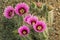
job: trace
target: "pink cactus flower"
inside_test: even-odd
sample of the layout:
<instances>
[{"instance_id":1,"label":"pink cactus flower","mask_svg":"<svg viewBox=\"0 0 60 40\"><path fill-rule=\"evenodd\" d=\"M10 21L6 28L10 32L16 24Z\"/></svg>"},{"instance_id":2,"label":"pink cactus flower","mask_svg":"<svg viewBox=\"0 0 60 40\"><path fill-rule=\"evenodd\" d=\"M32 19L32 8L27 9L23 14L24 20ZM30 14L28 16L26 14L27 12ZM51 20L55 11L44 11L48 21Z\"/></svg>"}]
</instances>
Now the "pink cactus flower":
<instances>
[{"instance_id":1,"label":"pink cactus flower","mask_svg":"<svg viewBox=\"0 0 60 40\"><path fill-rule=\"evenodd\" d=\"M22 2L24 3L18 3L15 8L16 15L17 13L19 16L23 16L22 15L29 12L29 7L26 3Z\"/></svg>"},{"instance_id":2,"label":"pink cactus flower","mask_svg":"<svg viewBox=\"0 0 60 40\"><path fill-rule=\"evenodd\" d=\"M46 26L45 22L41 21L37 21L37 22L33 27L36 32L43 32L46 28Z\"/></svg>"},{"instance_id":3,"label":"pink cactus flower","mask_svg":"<svg viewBox=\"0 0 60 40\"><path fill-rule=\"evenodd\" d=\"M26 26L25 25L21 26L19 29L18 27L18 32L20 36L26 36L30 33L30 29Z\"/></svg>"},{"instance_id":4,"label":"pink cactus flower","mask_svg":"<svg viewBox=\"0 0 60 40\"><path fill-rule=\"evenodd\" d=\"M14 8L11 6L7 6L5 9L3 14L6 18L11 19L14 15Z\"/></svg>"},{"instance_id":5,"label":"pink cactus flower","mask_svg":"<svg viewBox=\"0 0 60 40\"><path fill-rule=\"evenodd\" d=\"M28 18L27 23L31 25L37 24L36 23L38 20L39 19L35 16L30 16L32 17Z\"/></svg>"},{"instance_id":6,"label":"pink cactus flower","mask_svg":"<svg viewBox=\"0 0 60 40\"><path fill-rule=\"evenodd\" d=\"M24 21L27 22L28 18L29 18L33 15L29 14L24 17Z\"/></svg>"}]
</instances>

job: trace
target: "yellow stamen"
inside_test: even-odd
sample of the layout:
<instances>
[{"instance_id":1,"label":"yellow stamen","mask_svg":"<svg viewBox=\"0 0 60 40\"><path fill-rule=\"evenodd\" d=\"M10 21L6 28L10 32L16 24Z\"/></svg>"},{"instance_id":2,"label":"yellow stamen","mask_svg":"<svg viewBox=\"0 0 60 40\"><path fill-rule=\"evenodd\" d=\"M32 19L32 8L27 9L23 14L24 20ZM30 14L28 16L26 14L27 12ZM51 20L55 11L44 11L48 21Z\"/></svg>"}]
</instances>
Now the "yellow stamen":
<instances>
[{"instance_id":1,"label":"yellow stamen","mask_svg":"<svg viewBox=\"0 0 60 40\"><path fill-rule=\"evenodd\" d=\"M26 34L26 31L23 31L23 34Z\"/></svg>"},{"instance_id":2,"label":"yellow stamen","mask_svg":"<svg viewBox=\"0 0 60 40\"><path fill-rule=\"evenodd\" d=\"M36 22L32 22L33 26L35 23Z\"/></svg>"},{"instance_id":3,"label":"yellow stamen","mask_svg":"<svg viewBox=\"0 0 60 40\"><path fill-rule=\"evenodd\" d=\"M21 8L20 13L24 13L24 9L22 9Z\"/></svg>"},{"instance_id":4,"label":"yellow stamen","mask_svg":"<svg viewBox=\"0 0 60 40\"><path fill-rule=\"evenodd\" d=\"M37 29L40 30L43 28L40 26L38 26Z\"/></svg>"}]
</instances>

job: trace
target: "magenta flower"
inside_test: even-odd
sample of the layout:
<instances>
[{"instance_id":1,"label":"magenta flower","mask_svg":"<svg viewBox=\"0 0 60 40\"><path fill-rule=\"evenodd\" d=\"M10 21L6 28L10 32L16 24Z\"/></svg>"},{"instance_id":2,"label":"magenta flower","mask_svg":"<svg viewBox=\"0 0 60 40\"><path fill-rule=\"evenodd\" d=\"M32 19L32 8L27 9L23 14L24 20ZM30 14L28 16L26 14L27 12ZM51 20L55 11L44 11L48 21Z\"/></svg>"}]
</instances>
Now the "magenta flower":
<instances>
[{"instance_id":1,"label":"magenta flower","mask_svg":"<svg viewBox=\"0 0 60 40\"><path fill-rule=\"evenodd\" d=\"M33 27L36 32L43 32L46 28L46 26L45 22L41 21L37 21L37 22Z\"/></svg>"},{"instance_id":2,"label":"magenta flower","mask_svg":"<svg viewBox=\"0 0 60 40\"><path fill-rule=\"evenodd\" d=\"M39 19L35 16L30 16L32 17L28 18L27 23L31 25L37 24L36 23L38 20Z\"/></svg>"},{"instance_id":3,"label":"magenta flower","mask_svg":"<svg viewBox=\"0 0 60 40\"><path fill-rule=\"evenodd\" d=\"M11 19L14 15L14 8L11 6L7 6L5 9L3 14L6 18Z\"/></svg>"},{"instance_id":4,"label":"magenta flower","mask_svg":"<svg viewBox=\"0 0 60 40\"><path fill-rule=\"evenodd\" d=\"M25 16L24 21L27 22L27 19L31 17L33 15L29 14Z\"/></svg>"},{"instance_id":5,"label":"magenta flower","mask_svg":"<svg viewBox=\"0 0 60 40\"><path fill-rule=\"evenodd\" d=\"M26 26L24 25L22 26L18 29L18 31L19 35L24 36L25 36L30 33L30 29Z\"/></svg>"},{"instance_id":6,"label":"magenta flower","mask_svg":"<svg viewBox=\"0 0 60 40\"><path fill-rule=\"evenodd\" d=\"M15 8L16 15L17 13L20 17L21 16L26 13L28 13L29 9L29 6L25 3L18 3Z\"/></svg>"}]
</instances>

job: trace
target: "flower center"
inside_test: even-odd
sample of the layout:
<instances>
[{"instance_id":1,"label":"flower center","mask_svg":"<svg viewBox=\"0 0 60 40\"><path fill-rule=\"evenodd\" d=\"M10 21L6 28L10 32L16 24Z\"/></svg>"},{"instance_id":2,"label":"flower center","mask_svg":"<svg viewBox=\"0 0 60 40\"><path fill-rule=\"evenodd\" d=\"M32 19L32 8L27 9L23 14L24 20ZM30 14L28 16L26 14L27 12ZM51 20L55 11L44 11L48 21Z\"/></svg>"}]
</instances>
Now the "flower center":
<instances>
[{"instance_id":1,"label":"flower center","mask_svg":"<svg viewBox=\"0 0 60 40\"><path fill-rule=\"evenodd\" d=\"M36 24L36 21L32 21L31 23L32 25Z\"/></svg>"},{"instance_id":2,"label":"flower center","mask_svg":"<svg viewBox=\"0 0 60 40\"><path fill-rule=\"evenodd\" d=\"M37 30L41 30L42 28L42 26L37 26Z\"/></svg>"},{"instance_id":3,"label":"flower center","mask_svg":"<svg viewBox=\"0 0 60 40\"><path fill-rule=\"evenodd\" d=\"M32 22L32 24L35 24L35 22Z\"/></svg>"},{"instance_id":4,"label":"flower center","mask_svg":"<svg viewBox=\"0 0 60 40\"><path fill-rule=\"evenodd\" d=\"M24 35L28 33L27 32L26 30L22 30L24 31L22 32Z\"/></svg>"},{"instance_id":5,"label":"flower center","mask_svg":"<svg viewBox=\"0 0 60 40\"><path fill-rule=\"evenodd\" d=\"M11 16L12 14L12 10L10 10L8 15Z\"/></svg>"},{"instance_id":6,"label":"flower center","mask_svg":"<svg viewBox=\"0 0 60 40\"><path fill-rule=\"evenodd\" d=\"M20 13L24 14L25 12L26 11L22 8L21 10L20 8Z\"/></svg>"}]
</instances>

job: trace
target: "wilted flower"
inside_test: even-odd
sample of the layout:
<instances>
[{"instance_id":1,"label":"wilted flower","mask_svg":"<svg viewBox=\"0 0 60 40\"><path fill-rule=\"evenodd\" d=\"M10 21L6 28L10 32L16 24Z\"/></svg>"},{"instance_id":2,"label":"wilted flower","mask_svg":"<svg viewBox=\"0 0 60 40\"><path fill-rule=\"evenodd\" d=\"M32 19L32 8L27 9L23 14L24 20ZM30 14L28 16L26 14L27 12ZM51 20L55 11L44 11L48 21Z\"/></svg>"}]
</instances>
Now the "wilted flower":
<instances>
[{"instance_id":1,"label":"wilted flower","mask_svg":"<svg viewBox=\"0 0 60 40\"><path fill-rule=\"evenodd\" d=\"M30 29L26 26L24 25L22 26L18 29L18 31L19 35L24 36L25 36L30 33Z\"/></svg>"},{"instance_id":2,"label":"wilted flower","mask_svg":"<svg viewBox=\"0 0 60 40\"><path fill-rule=\"evenodd\" d=\"M24 17L24 21L27 22L28 18L29 18L33 15L29 14Z\"/></svg>"},{"instance_id":3,"label":"wilted flower","mask_svg":"<svg viewBox=\"0 0 60 40\"><path fill-rule=\"evenodd\" d=\"M11 19L14 15L14 8L11 6L7 6L5 9L3 14L6 18Z\"/></svg>"},{"instance_id":4,"label":"wilted flower","mask_svg":"<svg viewBox=\"0 0 60 40\"><path fill-rule=\"evenodd\" d=\"M29 11L29 6L25 3L18 3L15 8L16 15L17 13L20 17L21 16Z\"/></svg>"},{"instance_id":5,"label":"wilted flower","mask_svg":"<svg viewBox=\"0 0 60 40\"><path fill-rule=\"evenodd\" d=\"M41 21L37 21L37 22L33 27L36 32L43 32L46 28L46 26L45 22Z\"/></svg>"},{"instance_id":6,"label":"wilted flower","mask_svg":"<svg viewBox=\"0 0 60 40\"><path fill-rule=\"evenodd\" d=\"M28 18L27 23L31 25L37 24L36 23L38 20L39 19L35 16L30 16L32 17Z\"/></svg>"}]
</instances>

